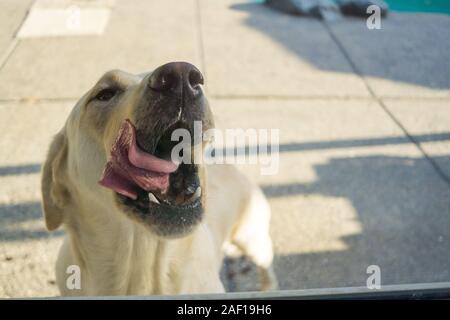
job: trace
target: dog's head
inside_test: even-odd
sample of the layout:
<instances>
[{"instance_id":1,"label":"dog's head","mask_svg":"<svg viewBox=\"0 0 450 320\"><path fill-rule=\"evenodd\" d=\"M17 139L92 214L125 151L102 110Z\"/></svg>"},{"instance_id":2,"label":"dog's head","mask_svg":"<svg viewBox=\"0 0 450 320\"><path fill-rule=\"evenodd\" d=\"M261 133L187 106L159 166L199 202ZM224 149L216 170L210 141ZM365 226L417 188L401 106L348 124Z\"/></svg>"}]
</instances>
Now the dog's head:
<instances>
[{"instance_id":1,"label":"dog's head","mask_svg":"<svg viewBox=\"0 0 450 320\"><path fill-rule=\"evenodd\" d=\"M189 232L201 221L204 209L206 179L203 167L195 163L173 162L172 149L178 142L172 140L172 132L177 129L185 129L194 140L194 122L201 123L203 131L213 127L213 118L202 90L203 77L199 70L189 63L174 62L166 64L143 76L138 76L115 70L107 73L79 100L68 119L65 126L52 143L43 171L42 188L44 209L47 226L51 231L70 218L66 212L89 208L103 208L111 214L124 214L136 222L146 226L157 235L169 237L180 236ZM192 140L192 148L199 147Z\"/></svg>"}]
</instances>

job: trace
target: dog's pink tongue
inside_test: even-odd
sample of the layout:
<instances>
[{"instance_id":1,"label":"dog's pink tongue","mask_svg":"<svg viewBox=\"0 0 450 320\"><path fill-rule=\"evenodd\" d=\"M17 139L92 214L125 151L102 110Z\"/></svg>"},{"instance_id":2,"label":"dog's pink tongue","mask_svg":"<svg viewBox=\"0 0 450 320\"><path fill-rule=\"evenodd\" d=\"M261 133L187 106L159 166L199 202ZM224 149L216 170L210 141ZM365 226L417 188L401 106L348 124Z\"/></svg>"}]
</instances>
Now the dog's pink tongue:
<instances>
[{"instance_id":1,"label":"dog's pink tongue","mask_svg":"<svg viewBox=\"0 0 450 320\"><path fill-rule=\"evenodd\" d=\"M137 198L139 188L149 191L158 191L163 192L167 189L169 182L169 174L177 170L178 164L158 158L140 149L136 142L136 135L135 128L129 120L125 120L121 127L117 138L111 150L111 158L107 163L99 183L103 186L113 190L118 193L133 199Z\"/></svg>"},{"instance_id":2,"label":"dog's pink tongue","mask_svg":"<svg viewBox=\"0 0 450 320\"><path fill-rule=\"evenodd\" d=\"M177 169L178 165L170 161L167 161L156 157L144 151L139 148L136 142L136 138L135 129L133 125L127 120L125 122L132 132L132 140L128 152L128 158L131 163L136 167L147 170L155 172L164 173L168 174L173 172Z\"/></svg>"}]
</instances>

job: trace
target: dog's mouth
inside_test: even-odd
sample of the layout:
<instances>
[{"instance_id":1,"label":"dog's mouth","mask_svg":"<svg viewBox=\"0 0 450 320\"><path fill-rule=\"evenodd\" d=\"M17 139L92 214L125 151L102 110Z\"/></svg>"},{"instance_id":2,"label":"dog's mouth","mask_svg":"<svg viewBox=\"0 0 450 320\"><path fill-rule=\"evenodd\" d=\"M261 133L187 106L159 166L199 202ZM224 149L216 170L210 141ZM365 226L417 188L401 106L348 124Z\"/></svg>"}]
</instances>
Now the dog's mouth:
<instances>
[{"instance_id":1,"label":"dog's mouth","mask_svg":"<svg viewBox=\"0 0 450 320\"><path fill-rule=\"evenodd\" d=\"M111 149L111 156L106 165L99 184L114 191L117 203L126 214L149 227L154 232L162 236L180 236L192 230L200 221L203 213L202 196L202 188L199 176L198 168L195 164L175 163L171 160L171 151L178 142L172 141L171 137L172 131L183 126L178 122L163 131L156 143L153 152L148 152L139 146L139 142L136 138L136 129L130 120L125 120L122 124L117 137Z\"/></svg>"}]
</instances>

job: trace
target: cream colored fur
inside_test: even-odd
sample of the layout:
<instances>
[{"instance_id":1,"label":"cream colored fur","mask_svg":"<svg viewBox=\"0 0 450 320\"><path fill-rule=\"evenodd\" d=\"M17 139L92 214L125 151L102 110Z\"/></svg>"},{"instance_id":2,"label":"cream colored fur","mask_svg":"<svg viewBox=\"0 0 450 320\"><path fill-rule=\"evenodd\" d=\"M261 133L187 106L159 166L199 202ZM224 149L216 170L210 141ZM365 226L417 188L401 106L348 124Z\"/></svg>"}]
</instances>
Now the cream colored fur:
<instances>
[{"instance_id":1,"label":"cream colored fur","mask_svg":"<svg viewBox=\"0 0 450 320\"><path fill-rule=\"evenodd\" d=\"M251 258L261 270L261 289L275 288L276 282L271 267L273 256L272 245L269 233L270 210L267 202L261 191L233 167L228 165L215 165L206 167L203 178L207 186L205 220L188 235L177 239L159 238L142 225L126 216L115 204L112 191L98 185L97 181L107 160L107 155L121 120L127 117L133 107L142 78L117 71L113 71L104 76L96 86L107 80L117 81L127 89L120 106L103 115L87 107L89 93L82 97L73 110L64 127L53 140L43 171L42 183L43 205L47 227L52 230L62 225L67 232L56 263L57 283L62 295L138 295L204 293L224 292L224 287L219 278L224 248L229 251L238 249ZM81 271L81 289L69 290L66 284L68 276L67 269L70 265L78 265Z\"/></svg>"}]
</instances>

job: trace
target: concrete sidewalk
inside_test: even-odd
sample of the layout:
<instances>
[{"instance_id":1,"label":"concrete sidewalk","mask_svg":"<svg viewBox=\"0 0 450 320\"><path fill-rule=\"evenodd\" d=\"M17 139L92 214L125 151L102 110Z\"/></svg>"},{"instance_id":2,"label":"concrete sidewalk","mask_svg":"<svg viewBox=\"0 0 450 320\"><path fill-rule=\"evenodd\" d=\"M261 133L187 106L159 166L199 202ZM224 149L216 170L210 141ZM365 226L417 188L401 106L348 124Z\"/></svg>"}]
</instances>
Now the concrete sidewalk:
<instances>
[{"instance_id":1,"label":"concrete sidewalk","mask_svg":"<svg viewBox=\"0 0 450 320\"><path fill-rule=\"evenodd\" d=\"M62 126L75 101L107 70L117 68L136 73L145 72L168 61L183 60L196 64L205 75L207 91L219 128L280 128L280 170L275 176L260 176L258 166L244 166L245 172L260 184L269 198L273 213L272 233L276 252L275 269L282 289L295 289L365 285L368 265L380 265L383 284L450 281L450 84L450 15L392 14L382 20L382 30L367 30L364 20L347 18L327 24L313 19L294 17L275 12L259 4L240 1L187 0L183 1L115 1L111 6L111 16L101 36L67 36L17 39L16 35L32 4L30 0L5 0L0 2L0 127L0 297L57 295L53 267L63 231L50 234L45 231L40 208L40 170L50 139ZM251 271L226 282L231 290L256 290L255 273ZM240 270L246 262L234 261L229 268Z\"/></svg>"}]
</instances>

